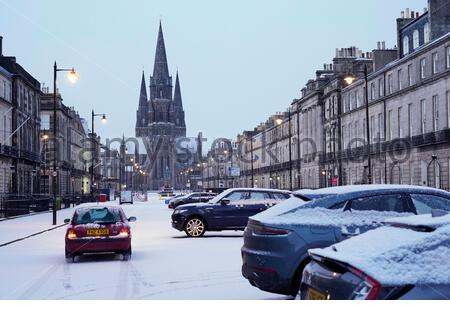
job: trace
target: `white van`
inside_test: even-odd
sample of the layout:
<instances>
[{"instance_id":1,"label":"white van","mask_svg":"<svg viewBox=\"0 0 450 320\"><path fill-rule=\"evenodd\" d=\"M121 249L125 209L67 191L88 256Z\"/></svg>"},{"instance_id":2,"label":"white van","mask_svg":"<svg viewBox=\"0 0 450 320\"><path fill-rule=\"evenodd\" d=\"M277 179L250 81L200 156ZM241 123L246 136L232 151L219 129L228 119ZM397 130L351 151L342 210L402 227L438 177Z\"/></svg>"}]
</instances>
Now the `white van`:
<instances>
[{"instance_id":1,"label":"white van","mask_svg":"<svg viewBox=\"0 0 450 320\"><path fill-rule=\"evenodd\" d=\"M133 198L132 191L121 191L120 196L120 198L119 203L121 204L126 203L133 204Z\"/></svg>"}]
</instances>

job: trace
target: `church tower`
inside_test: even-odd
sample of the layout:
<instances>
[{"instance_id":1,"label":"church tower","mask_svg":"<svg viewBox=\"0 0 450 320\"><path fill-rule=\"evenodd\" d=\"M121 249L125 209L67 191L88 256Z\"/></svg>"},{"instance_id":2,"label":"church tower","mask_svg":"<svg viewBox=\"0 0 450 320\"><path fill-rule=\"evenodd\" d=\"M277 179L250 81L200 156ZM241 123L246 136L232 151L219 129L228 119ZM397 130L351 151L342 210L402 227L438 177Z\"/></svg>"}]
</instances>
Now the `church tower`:
<instances>
[{"instance_id":1,"label":"church tower","mask_svg":"<svg viewBox=\"0 0 450 320\"><path fill-rule=\"evenodd\" d=\"M147 160L148 188L155 190L165 186L175 187L176 178L183 166L177 162L175 143L177 138L186 137L186 131L185 116L183 108L179 78L177 71L175 90L173 90L172 78L169 73L166 51L162 27L161 22L159 28L154 62L153 73L150 79L149 87L150 91L150 96L148 99L144 73L142 76L138 110L137 109L136 128L136 136L144 139L146 144L150 147L150 153Z\"/></svg>"}]
</instances>

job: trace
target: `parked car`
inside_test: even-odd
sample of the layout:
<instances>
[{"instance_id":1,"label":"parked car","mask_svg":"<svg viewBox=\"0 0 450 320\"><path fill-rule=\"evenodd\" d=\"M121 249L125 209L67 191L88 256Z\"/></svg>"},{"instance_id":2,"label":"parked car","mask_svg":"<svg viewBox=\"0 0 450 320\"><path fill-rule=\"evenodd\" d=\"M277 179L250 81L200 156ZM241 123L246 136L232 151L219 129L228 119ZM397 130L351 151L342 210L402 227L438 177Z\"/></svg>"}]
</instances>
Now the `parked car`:
<instances>
[{"instance_id":1,"label":"parked car","mask_svg":"<svg viewBox=\"0 0 450 320\"><path fill-rule=\"evenodd\" d=\"M212 193L200 192L197 192L179 197L173 198L173 199L169 201L168 207L171 209L176 209L178 206L186 204L195 203L202 203L207 202L213 199L216 195L217 194Z\"/></svg>"},{"instance_id":2,"label":"parked car","mask_svg":"<svg viewBox=\"0 0 450 320\"><path fill-rule=\"evenodd\" d=\"M133 204L133 196L132 191L121 191L120 196L119 203L122 204L124 203Z\"/></svg>"},{"instance_id":3,"label":"parked car","mask_svg":"<svg viewBox=\"0 0 450 320\"><path fill-rule=\"evenodd\" d=\"M260 189L242 188L240 189L230 189L223 192L215 197L207 203L189 204L177 207L172 215L172 227L180 231L184 231L189 237L202 237L206 231L239 230L243 230L247 224L248 218L261 212L274 205L291 197L291 193L286 191L278 190Z\"/></svg>"},{"instance_id":4,"label":"parked car","mask_svg":"<svg viewBox=\"0 0 450 320\"><path fill-rule=\"evenodd\" d=\"M302 273L304 268L309 262L308 250L314 248L323 248L381 226L382 221L391 218L427 213L432 209L441 209L440 204L445 203L444 209L450 210L450 193L440 190L429 188L410 186L380 185L358 185L323 189L311 192L321 196L296 208L285 210L275 208L251 218L244 233L244 244L241 250L243 259L242 274L253 285L262 290L274 293L296 296L298 292Z\"/></svg>"},{"instance_id":5,"label":"parked car","mask_svg":"<svg viewBox=\"0 0 450 320\"><path fill-rule=\"evenodd\" d=\"M314 249L309 251L312 261L305 267L300 291L301 299L318 300L385 300L390 299L425 300L450 300L450 215L448 211L434 210L432 214L387 220L385 226L324 249ZM449 204L442 203L443 208ZM446 200L437 200L442 202Z\"/></svg>"},{"instance_id":6,"label":"parked car","mask_svg":"<svg viewBox=\"0 0 450 320\"><path fill-rule=\"evenodd\" d=\"M117 206L81 206L76 209L72 218L64 221L68 225L65 237L65 256L68 261L75 261L75 256L87 253L99 253L110 252L124 255L122 260L129 260L132 254L131 239L131 229L129 222L137 221L135 217L127 218L121 207Z\"/></svg>"},{"instance_id":7,"label":"parked car","mask_svg":"<svg viewBox=\"0 0 450 320\"><path fill-rule=\"evenodd\" d=\"M166 205L169 205L170 201L172 201L174 199L185 196L187 194L181 193L165 199L164 201Z\"/></svg>"}]
</instances>

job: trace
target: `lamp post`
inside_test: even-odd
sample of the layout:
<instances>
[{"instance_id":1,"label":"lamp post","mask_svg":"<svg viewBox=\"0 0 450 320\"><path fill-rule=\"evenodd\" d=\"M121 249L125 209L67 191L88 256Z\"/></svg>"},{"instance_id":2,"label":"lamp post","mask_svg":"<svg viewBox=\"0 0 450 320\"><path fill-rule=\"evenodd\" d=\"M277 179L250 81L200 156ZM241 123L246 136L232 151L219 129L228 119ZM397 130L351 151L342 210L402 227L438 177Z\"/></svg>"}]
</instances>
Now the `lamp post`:
<instances>
[{"instance_id":1,"label":"lamp post","mask_svg":"<svg viewBox=\"0 0 450 320\"><path fill-rule=\"evenodd\" d=\"M288 166L289 170L289 190L292 191L293 189L292 169L292 149L291 142L292 138L291 119L291 109L289 106L288 111L288 142L289 158L289 162ZM279 126L283 124L284 120L280 118L276 120L276 122Z\"/></svg>"},{"instance_id":2,"label":"lamp post","mask_svg":"<svg viewBox=\"0 0 450 320\"><path fill-rule=\"evenodd\" d=\"M56 203L58 186L57 183L57 167L58 155L57 132L57 72L68 72L68 78L70 82L74 83L78 80L78 76L74 68L68 69L61 69L57 67L57 64L55 60L53 68L53 86L54 84L53 93L53 161L53 205L52 224L55 225L57 224L57 218Z\"/></svg>"},{"instance_id":3,"label":"lamp post","mask_svg":"<svg viewBox=\"0 0 450 320\"><path fill-rule=\"evenodd\" d=\"M252 186L250 187L254 188L254 162L253 145L253 133L251 133L250 141L251 155L251 182Z\"/></svg>"},{"instance_id":4,"label":"lamp post","mask_svg":"<svg viewBox=\"0 0 450 320\"><path fill-rule=\"evenodd\" d=\"M372 184L372 172L371 157L370 134L370 130L369 107L369 102L368 93L369 95L368 86L368 72L367 65L365 65L364 68L364 73L365 95L365 102L366 124L367 153L368 167L368 173L367 178L368 184ZM351 85L355 80L355 76L354 76L350 74L345 77L344 76L344 81L349 85Z\"/></svg>"},{"instance_id":5,"label":"lamp post","mask_svg":"<svg viewBox=\"0 0 450 320\"><path fill-rule=\"evenodd\" d=\"M91 115L91 122L92 130L91 135L92 133L91 140L91 190L91 196L93 195L94 179L94 170L96 159L95 153L96 153L94 141L95 141L95 133L94 129L95 121L95 117L100 117L101 115L101 121L104 125L107 121L107 119L105 114L96 114L93 109Z\"/></svg>"},{"instance_id":6,"label":"lamp post","mask_svg":"<svg viewBox=\"0 0 450 320\"><path fill-rule=\"evenodd\" d=\"M49 177L47 173L47 156L48 146L47 142L49 138L48 133L47 135L45 128L42 137L42 138L44 145L44 175L47 175L48 178L44 180L44 190L46 194L47 192L47 185L46 181L47 181Z\"/></svg>"}]
</instances>

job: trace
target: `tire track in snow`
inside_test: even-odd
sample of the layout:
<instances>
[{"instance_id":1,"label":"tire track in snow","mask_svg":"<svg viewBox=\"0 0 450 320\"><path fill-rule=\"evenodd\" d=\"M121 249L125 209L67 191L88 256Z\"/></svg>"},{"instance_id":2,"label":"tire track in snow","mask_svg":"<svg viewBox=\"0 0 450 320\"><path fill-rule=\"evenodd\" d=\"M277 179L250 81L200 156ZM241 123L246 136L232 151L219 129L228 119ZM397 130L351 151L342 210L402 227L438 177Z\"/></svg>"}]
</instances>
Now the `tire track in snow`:
<instances>
[{"instance_id":1,"label":"tire track in snow","mask_svg":"<svg viewBox=\"0 0 450 320\"><path fill-rule=\"evenodd\" d=\"M54 264L45 269L42 273L33 279L32 279L27 283L23 286L28 286L18 297L19 300L28 299L46 283L61 266L61 264L57 263L59 264Z\"/></svg>"},{"instance_id":2,"label":"tire track in snow","mask_svg":"<svg viewBox=\"0 0 450 320\"><path fill-rule=\"evenodd\" d=\"M127 299L128 284L129 276L129 264L125 262L122 262L119 268L118 281L117 285L116 286L116 292L114 296L115 301L116 300L123 300Z\"/></svg>"},{"instance_id":3,"label":"tire track in snow","mask_svg":"<svg viewBox=\"0 0 450 320\"><path fill-rule=\"evenodd\" d=\"M200 273L193 277L158 283L151 287L157 291L151 291L144 294L135 298L139 299L145 299L157 295L171 292L175 292L194 289L199 288L206 288L210 287L237 283L241 283L241 276L237 274L233 271L221 271L217 272ZM191 283L195 283L194 285Z\"/></svg>"}]
</instances>

